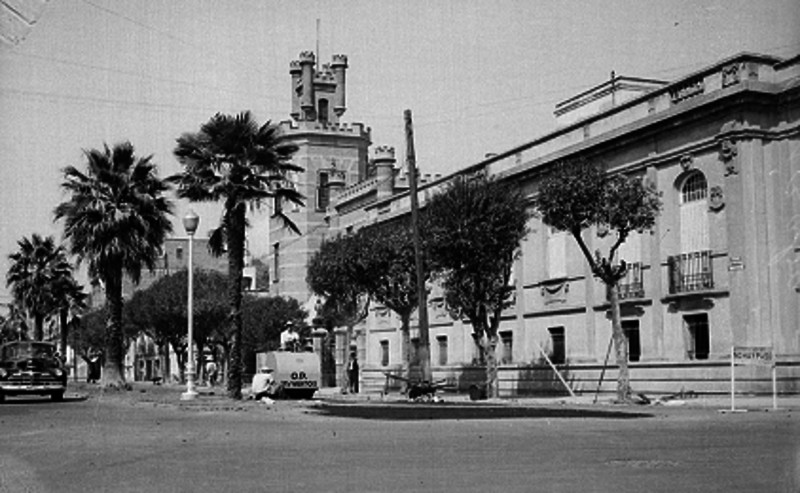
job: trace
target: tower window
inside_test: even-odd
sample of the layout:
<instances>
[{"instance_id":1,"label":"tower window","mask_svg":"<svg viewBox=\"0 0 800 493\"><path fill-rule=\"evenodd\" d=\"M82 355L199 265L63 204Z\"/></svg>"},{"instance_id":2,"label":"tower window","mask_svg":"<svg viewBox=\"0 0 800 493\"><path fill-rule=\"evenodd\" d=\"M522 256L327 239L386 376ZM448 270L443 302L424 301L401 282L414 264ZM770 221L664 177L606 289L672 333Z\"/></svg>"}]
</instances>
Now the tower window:
<instances>
[{"instance_id":1,"label":"tower window","mask_svg":"<svg viewBox=\"0 0 800 493\"><path fill-rule=\"evenodd\" d=\"M178 247L177 249L176 247L176 259L178 260L182 260L183 258L183 249L182 247Z\"/></svg>"},{"instance_id":2,"label":"tower window","mask_svg":"<svg viewBox=\"0 0 800 493\"><path fill-rule=\"evenodd\" d=\"M329 120L329 103L327 99L319 99L318 104L318 120L320 123L327 124Z\"/></svg>"},{"instance_id":3,"label":"tower window","mask_svg":"<svg viewBox=\"0 0 800 493\"><path fill-rule=\"evenodd\" d=\"M329 176L327 172L320 172L318 175L317 200L317 211L326 211L329 205L330 201L330 190L328 186Z\"/></svg>"}]
</instances>

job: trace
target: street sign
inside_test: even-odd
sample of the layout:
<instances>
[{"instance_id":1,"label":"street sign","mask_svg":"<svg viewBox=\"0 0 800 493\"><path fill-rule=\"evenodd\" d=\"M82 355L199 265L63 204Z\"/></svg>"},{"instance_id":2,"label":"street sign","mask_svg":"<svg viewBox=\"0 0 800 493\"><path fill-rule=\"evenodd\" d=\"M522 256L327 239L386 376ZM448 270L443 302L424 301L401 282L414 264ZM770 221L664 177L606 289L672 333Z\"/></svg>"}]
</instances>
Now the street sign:
<instances>
[{"instance_id":1,"label":"street sign","mask_svg":"<svg viewBox=\"0 0 800 493\"><path fill-rule=\"evenodd\" d=\"M730 374L731 412L735 412L735 366L765 366L771 368L772 380L773 409L777 409L777 386L776 367L773 348L770 346L732 346L730 356Z\"/></svg>"}]
</instances>

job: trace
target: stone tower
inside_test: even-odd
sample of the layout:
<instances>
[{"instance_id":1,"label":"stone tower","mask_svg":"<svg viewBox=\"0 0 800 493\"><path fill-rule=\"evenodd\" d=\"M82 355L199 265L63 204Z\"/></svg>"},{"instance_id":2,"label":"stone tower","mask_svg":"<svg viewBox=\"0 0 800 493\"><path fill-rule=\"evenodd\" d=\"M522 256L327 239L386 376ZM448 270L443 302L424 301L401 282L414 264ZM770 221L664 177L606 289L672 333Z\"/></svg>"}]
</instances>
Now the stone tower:
<instances>
[{"instance_id":1,"label":"stone tower","mask_svg":"<svg viewBox=\"0 0 800 493\"><path fill-rule=\"evenodd\" d=\"M328 230L329 208L333 199L344 188L364 180L368 171L368 152L371 141L370 129L359 123L346 124L340 121L346 110L346 71L348 63L346 55L333 55L332 62L316 69L314 52L304 51L290 65L292 100L291 119L280 124L285 139L294 142L299 148L293 162L305 170L289 177L292 186L296 187L306 198L305 207L299 207L288 203L279 205L302 232L298 235L284 228L276 221L271 221L269 266L272 295L290 296L305 304L312 297L306 283L306 268L311 257L318 249Z\"/></svg>"}]
</instances>

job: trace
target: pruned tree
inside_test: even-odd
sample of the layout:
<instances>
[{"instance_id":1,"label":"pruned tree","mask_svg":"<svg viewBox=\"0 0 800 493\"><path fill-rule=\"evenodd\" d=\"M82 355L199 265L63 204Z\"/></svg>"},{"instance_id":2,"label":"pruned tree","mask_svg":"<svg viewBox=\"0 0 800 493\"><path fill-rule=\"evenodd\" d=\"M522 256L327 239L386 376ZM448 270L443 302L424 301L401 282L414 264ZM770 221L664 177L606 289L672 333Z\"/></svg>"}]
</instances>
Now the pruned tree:
<instances>
[{"instance_id":1,"label":"pruned tree","mask_svg":"<svg viewBox=\"0 0 800 493\"><path fill-rule=\"evenodd\" d=\"M297 300L293 298L276 296L254 296L250 295L245 297L243 304L243 350L248 357L247 361L254 361L254 355L259 352L276 350L280 348L281 333L290 326L300 335L300 341L307 341L310 335L310 330L305 321L308 315Z\"/></svg>"},{"instance_id":2,"label":"pruned tree","mask_svg":"<svg viewBox=\"0 0 800 493\"><path fill-rule=\"evenodd\" d=\"M542 184L534 201L537 210L545 224L569 233L576 241L594 275L606 285L611 312L612 334L618 368L617 401L630 402L631 392L628 365L628 348L627 339L621 327L618 291L618 282L626 276L627 268L626 260L617 258L618 250L632 232L643 232L652 228L661 208L660 194L653 185L644 181L639 177L608 173L600 167L585 160L558 164ZM605 255L598 249L592 253L582 233L592 227L601 228L613 235L611 246Z\"/></svg>"},{"instance_id":3,"label":"pruned tree","mask_svg":"<svg viewBox=\"0 0 800 493\"><path fill-rule=\"evenodd\" d=\"M344 354L340 353L341 365L338 369L340 384L343 392L347 391L349 385L347 373L343 368L351 343L354 326L366 318L369 306L371 274L363 250L364 246L356 234L346 234L323 242L319 250L312 257L307 268L307 283L312 292L324 298L322 317L327 319L330 324L335 327L346 326L346 334L343 348Z\"/></svg>"},{"instance_id":4,"label":"pruned tree","mask_svg":"<svg viewBox=\"0 0 800 493\"><path fill-rule=\"evenodd\" d=\"M105 338L107 313L105 307L91 309L82 314L73 328L68 334L68 340L70 344L81 358L88 362L93 355L103 356L106 349Z\"/></svg>"},{"instance_id":5,"label":"pruned tree","mask_svg":"<svg viewBox=\"0 0 800 493\"><path fill-rule=\"evenodd\" d=\"M146 289L137 291L126 305L125 316L126 323L145 333L151 337L162 347L169 345L178 356L179 372L184 375L186 361L183 355L186 349L188 331L187 324L187 311L188 273L185 269L169 275L162 277ZM193 311L194 315L193 341L197 349L196 356L201 363L205 349L214 352L219 337L218 331L225 329L228 313L228 300L226 296L227 279L224 274L210 270L196 270L194 274L194 292ZM203 365L195 364L198 371L203 371Z\"/></svg>"},{"instance_id":6,"label":"pruned tree","mask_svg":"<svg viewBox=\"0 0 800 493\"><path fill-rule=\"evenodd\" d=\"M486 359L486 386L490 396L497 397L497 366L496 351L501 313L512 304L513 286L509 285L513 264L519 253L519 245L526 235L530 214L524 197L518 189L504 182L479 175L475 177L457 177L441 192L433 196L427 204L427 226L423 233L427 238L428 250L435 275L443 287L446 306L453 317L459 319L466 317L472 325L473 335Z\"/></svg>"},{"instance_id":7,"label":"pruned tree","mask_svg":"<svg viewBox=\"0 0 800 493\"><path fill-rule=\"evenodd\" d=\"M412 231L407 223L393 223L371 226L358 231L358 236L367 266L369 292L373 299L397 314L401 322L403 364L407 379L411 377L411 357L410 320L419 303L416 272L415 254ZM422 259L427 267L428 262ZM424 269L428 274L430 269Z\"/></svg>"}]
</instances>

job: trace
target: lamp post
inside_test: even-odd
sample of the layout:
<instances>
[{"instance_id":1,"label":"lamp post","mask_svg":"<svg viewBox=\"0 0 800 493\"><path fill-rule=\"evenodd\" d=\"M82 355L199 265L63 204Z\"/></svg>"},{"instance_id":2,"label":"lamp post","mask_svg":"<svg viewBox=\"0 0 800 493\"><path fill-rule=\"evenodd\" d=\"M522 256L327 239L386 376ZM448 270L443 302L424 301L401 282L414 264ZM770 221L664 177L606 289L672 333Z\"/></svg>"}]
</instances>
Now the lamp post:
<instances>
[{"instance_id":1,"label":"lamp post","mask_svg":"<svg viewBox=\"0 0 800 493\"><path fill-rule=\"evenodd\" d=\"M187 388L185 392L181 394L181 400L192 400L196 398L197 393L194 389L194 376L195 372L193 338L193 237L197 229L199 222L199 216L190 210L183 218L183 225L189 237L188 244L188 298L187 302L188 336L188 342L187 347L188 351L187 372Z\"/></svg>"}]
</instances>

